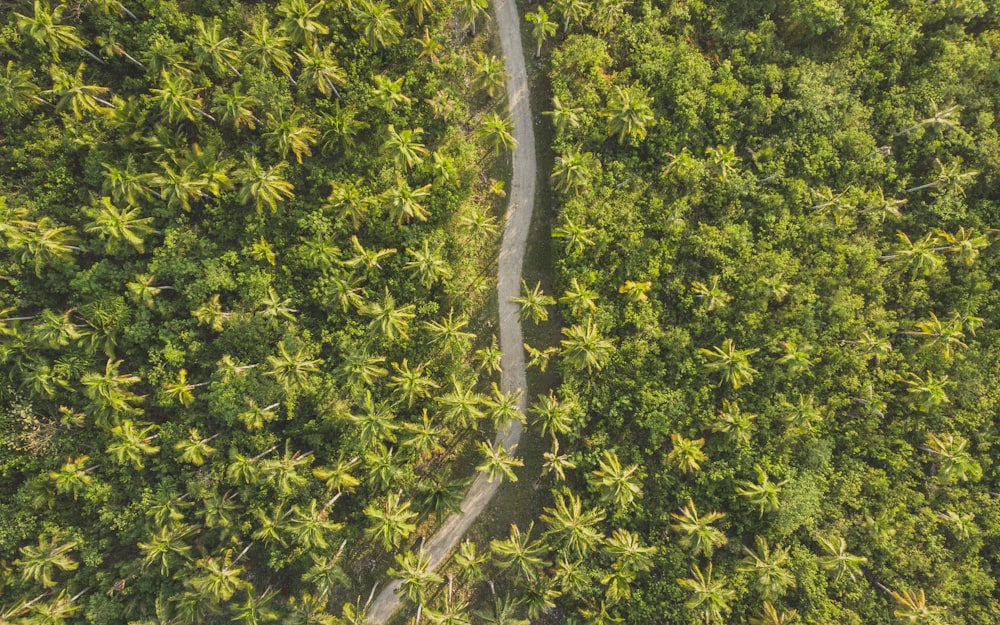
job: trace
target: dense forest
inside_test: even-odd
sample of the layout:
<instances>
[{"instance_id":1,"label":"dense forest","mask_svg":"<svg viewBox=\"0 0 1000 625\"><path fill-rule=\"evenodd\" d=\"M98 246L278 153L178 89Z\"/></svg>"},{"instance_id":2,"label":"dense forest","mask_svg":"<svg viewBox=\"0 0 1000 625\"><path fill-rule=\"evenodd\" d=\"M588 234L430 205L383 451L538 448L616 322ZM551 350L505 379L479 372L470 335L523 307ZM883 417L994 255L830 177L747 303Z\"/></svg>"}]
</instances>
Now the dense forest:
<instances>
[{"instance_id":1,"label":"dense forest","mask_svg":"<svg viewBox=\"0 0 1000 625\"><path fill-rule=\"evenodd\" d=\"M505 154L513 146L502 100L504 64L488 47L486 2L280 1L77 0L62 4L20 0L0 8L0 623L316 623L358 616L354 601L396 563L390 555L456 506L473 466L508 462L507 454L488 445L497 425L517 416L516 400L494 386L499 356L488 320Z\"/></svg>"},{"instance_id":2,"label":"dense forest","mask_svg":"<svg viewBox=\"0 0 1000 625\"><path fill-rule=\"evenodd\" d=\"M993 2L811 0L599 2L563 0L529 8L526 17L552 86L547 115L554 128L552 182L560 199L555 227L562 334L558 367L564 381L553 396L569 408L560 420L542 419L538 429L551 439L552 503L539 524L548 540L537 567L549 584L551 605L572 623L977 624L1000 620L996 583L1000 538L996 453L1000 340L997 248L1000 13Z\"/></svg>"},{"instance_id":3,"label":"dense forest","mask_svg":"<svg viewBox=\"0 0 1000 625\"><path fill-rule=\"evenodd\" d=\"M515 148L486 0L286 0L268 5L229 0L77 0L64 4L16 0L0 12L0 624L363 623L371 584L395 576L410 604L397 620L438 625L557 623L976 625L1000 621L1000 469L994 460L1000 395L1000 296L997 291L1000 154L1000 9L982 0L641 0L559 0L522 6L527 55L534 55L544 154L551 154L553 287L523 283L521 321L554 331L530 334L528 364L554 387L532 397L526 422L546 448L539 477L491 438L519 415L517 395L501 393L491 297L508 151ZM538 518L498 506L516 521L504 535L469 538L441 571L430 571L422 540L456 507L475 469L538 492Z\"/></svg>"}]
</instances>

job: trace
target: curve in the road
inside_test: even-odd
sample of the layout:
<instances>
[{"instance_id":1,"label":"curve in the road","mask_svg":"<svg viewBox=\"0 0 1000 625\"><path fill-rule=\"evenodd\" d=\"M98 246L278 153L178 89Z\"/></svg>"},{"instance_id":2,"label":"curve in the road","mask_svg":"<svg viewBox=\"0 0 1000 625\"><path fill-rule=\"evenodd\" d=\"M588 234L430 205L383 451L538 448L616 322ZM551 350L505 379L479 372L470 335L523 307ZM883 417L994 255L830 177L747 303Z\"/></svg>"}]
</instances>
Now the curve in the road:
<instances>
[{"instance_id":1,"label":"curve in the road","mask_svg":"<svg viewBox=\"0 0 1000 625\"><path fill-rule=\"evenodd\" d=\"M527 404L525 364L518 306L510 300L518 295L535 195L536 169L535 147L527 75L520 33L520 26L515 0L495 0L496 21L507 71L506 88L516 147L512 154L513 164L512 179L498 266L498 296L500 343L502 354L501 390L506 393L521 392L521 411L526 412ZM462 503L460 513L451 515L432 537L426 541L424 548L430 559L430 569L434 570L445 561L469 528L493 497L499 486L499 482L488 483L484 474L479 473ZM367 622L372 625L379 625L385 622L398 610L401 603L399 580L394 580L377 595L367 610ZM509 450L521 440L522 424L515 421L506 435L498 432L497 438Z\"/></svg>"}]
</instances>

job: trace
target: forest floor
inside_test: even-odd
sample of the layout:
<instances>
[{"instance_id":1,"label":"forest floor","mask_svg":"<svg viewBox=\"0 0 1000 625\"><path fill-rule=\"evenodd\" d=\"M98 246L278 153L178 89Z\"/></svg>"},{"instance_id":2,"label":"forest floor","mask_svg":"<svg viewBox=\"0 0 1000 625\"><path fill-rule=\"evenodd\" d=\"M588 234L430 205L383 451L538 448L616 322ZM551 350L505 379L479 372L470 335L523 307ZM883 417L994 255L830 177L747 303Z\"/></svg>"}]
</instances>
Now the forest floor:
<instances>
[{"instance_id":1,"label":"forest floor","mask_svg":"<svg viewBox=\"0 0 1000 625\"><path fill-rule=\"evenodd\" d=\"M510 298L519 296L521 276L534 205L537 167L529 88L521 39L519 18L514 0L498 0L495 4L496 22L507 72L506 86L510 115L514 125L513 136L518 144L512 155L513 167L504 232L499 256L497 293L499 314L500 344L502 352L501 390L505 393L521 392L520 406L522 413L526 413L528 397L522 334L518 307ZM485 474L479 473L461 505L461 513L453 515L422 546L430 560L430 570L434 570L443 563L490 501L500 485L499 481L487 482ZM395 580L382 589L369 607L367 621L374 625L384 623L398 610L401 600L398 592L400 581ZM521 423L515 421L507 432L498 432L497 440L506 451L518 444L523 429Z\"/></svg>"}]
</instances>

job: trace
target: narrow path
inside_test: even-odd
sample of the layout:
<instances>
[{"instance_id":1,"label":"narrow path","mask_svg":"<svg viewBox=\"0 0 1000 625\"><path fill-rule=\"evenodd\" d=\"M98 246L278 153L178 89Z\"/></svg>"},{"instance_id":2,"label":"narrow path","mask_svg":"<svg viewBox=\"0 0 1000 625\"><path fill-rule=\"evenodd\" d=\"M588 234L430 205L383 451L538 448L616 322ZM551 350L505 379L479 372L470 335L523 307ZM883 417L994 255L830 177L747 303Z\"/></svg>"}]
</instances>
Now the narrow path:
<instances>
[{"instance_id":1,"label":"narrow path","mask_svg":"<svg viewBox=\"0 0 1000 625\"><path fill-rule=\"evenodd\" d=\"M527 401L524 353L518 306L509 300L518 296L523 263L535 196L536 165L535 146L527 76L520 34L520 26L515 0L495 0L495 15L507 72L506 86L510 115L514 125L513 135L518 145L513 152L513 171L504 231L498 262L498 293L500 346L503 353L502 360L501 389L506 393L522 391L521 410L526 413ZM444 562L499 488L499 482L488 483L484 474L479 473L461 505L461 513L452 515L424 545L433 570ZM399 608L402 599L397 593L401 583L395 579L378 594L368 609L367 622L372 625L385 623ZM517 444L521 437L522 425L515 421L506 435L498 433L497 438L507 450Z\"/></svg>"}]
</instances>

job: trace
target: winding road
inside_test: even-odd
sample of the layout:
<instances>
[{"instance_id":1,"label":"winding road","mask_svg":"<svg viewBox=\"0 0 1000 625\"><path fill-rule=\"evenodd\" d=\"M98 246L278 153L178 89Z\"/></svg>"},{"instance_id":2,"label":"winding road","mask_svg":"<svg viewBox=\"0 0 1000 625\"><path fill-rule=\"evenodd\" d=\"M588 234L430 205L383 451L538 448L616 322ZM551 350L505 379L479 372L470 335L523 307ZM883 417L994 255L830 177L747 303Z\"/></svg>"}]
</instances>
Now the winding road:
<instances>
[{"instance_id":1,"label":"winding road","mask_svg":"<svg viewBox=\"0 0 1000 625\"><path fill-rule=\"evenodd\" d=\"M525 414L527 406L525 363L518 306L510 300L518 294L535 196L536 168L535 145L528 84L517 10L515 0L495 0L495 15L507 72L506 85L510 115L514 125L513 136L518 144L512 154L513 170L498 265L498 296L500 343L502 354L501 390L505 393L521 392L520 410ZM445 561L499 488L500 482L487 482L485 474L479 473L463 501L460 513L451 515L423 546L430 559L430 569L434 570ZM377 595L367 610L367 622L372 625L384 624L401 606L400 581L395 579ZM508 450L519 442L523 425L515 421L506 435L498 432L497 438Z\"/></svg>"}]
</instances>

